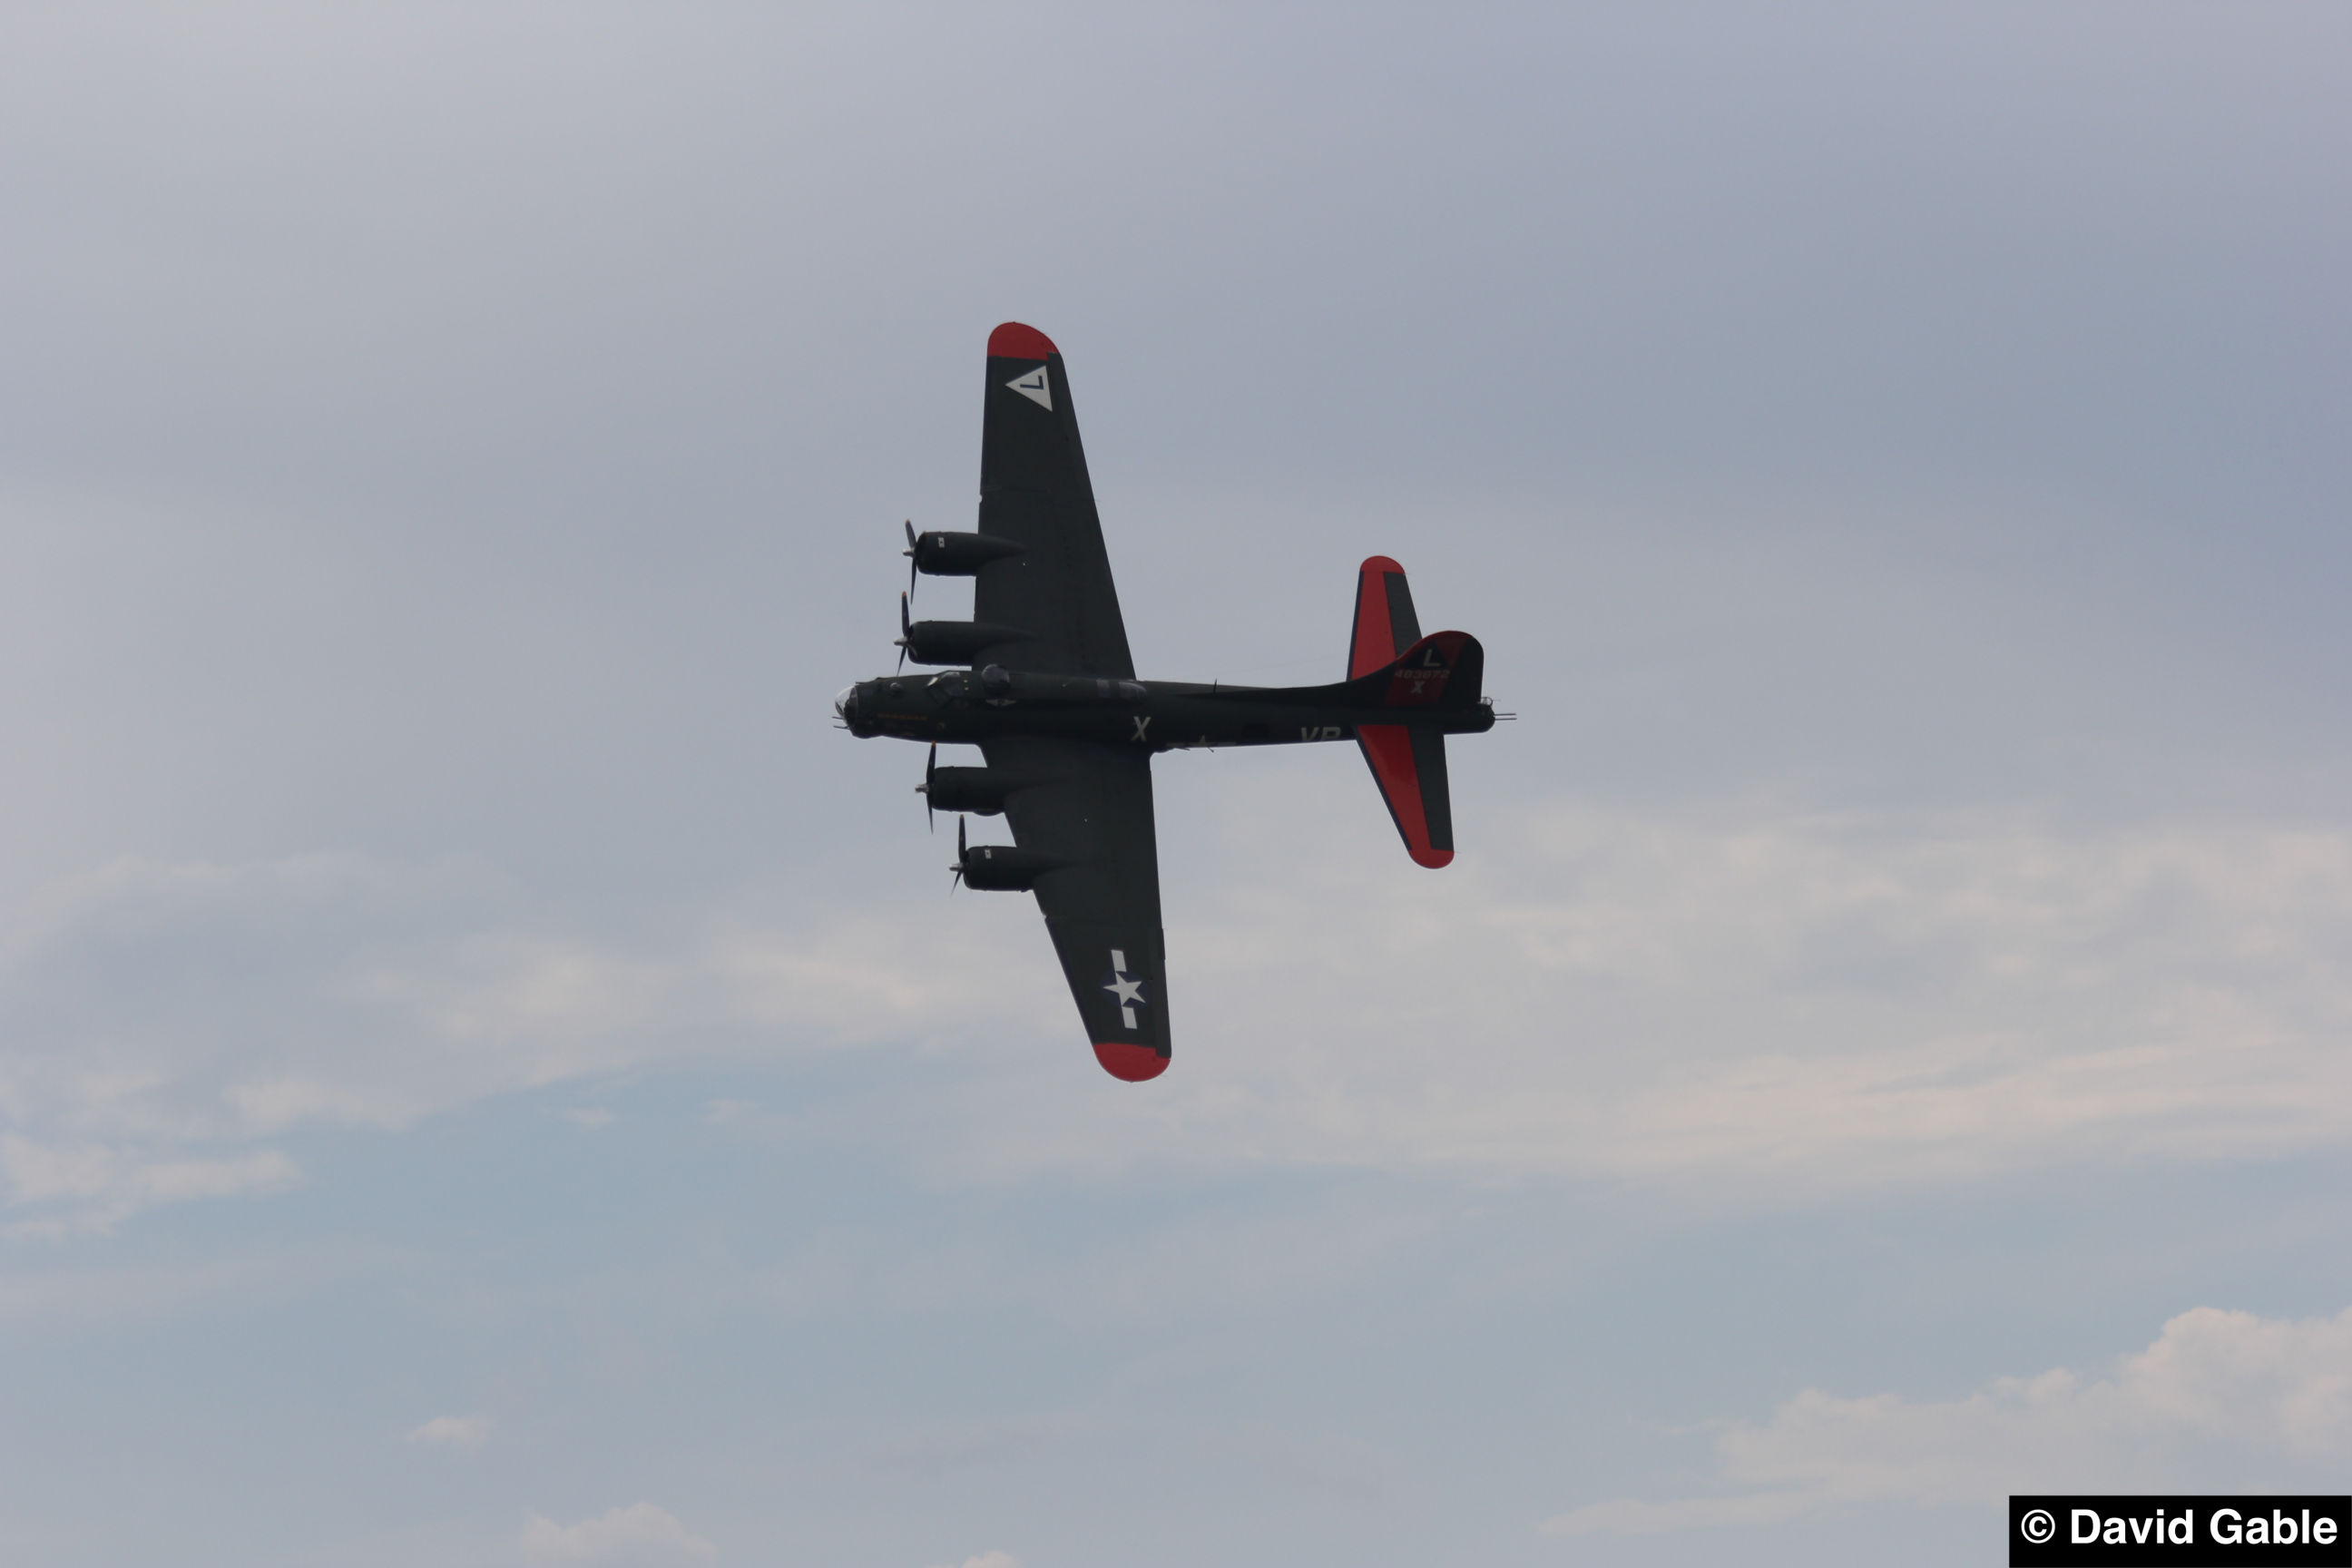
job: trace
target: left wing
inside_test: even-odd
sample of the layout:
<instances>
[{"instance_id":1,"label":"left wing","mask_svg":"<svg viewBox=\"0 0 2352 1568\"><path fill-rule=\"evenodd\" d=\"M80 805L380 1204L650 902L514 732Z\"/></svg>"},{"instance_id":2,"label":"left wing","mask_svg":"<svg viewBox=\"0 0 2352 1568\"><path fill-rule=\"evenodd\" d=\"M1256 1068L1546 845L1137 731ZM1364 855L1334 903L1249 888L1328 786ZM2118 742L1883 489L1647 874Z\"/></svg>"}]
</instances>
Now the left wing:
<instances>
[{"instance_id":1,"label":"left wing","mask_svg":"<svg viewBox=\"0 0 2352 1568\"><path fill-rule=\"evenodd\" d=\"M1071 741L1014 736L982 742L989 766L1040 781L1009 795L1004 811L1019 847L1062 862L1038 878L1034 890L1090 1042L1106 1071L1129 1081L1151 1079L1166 1069L1171 1055L1149 752Z\"/></svg>"},{"instance_id":2,"label":"left wing","mask_svg":"<svg viewBox=\"0 0 2352 1568\"><path fill-rule=\"evenodd\" d=\"M975 578L973 621L1016 634L977 651L972 664L999 663L1012 669L1129 679L1133 670L1062 357L1050 340L1032 327L1008 321L995 329L988 343L979 519L980 532L1020 547L982 565Z\"/></svg>"}]
</instances>

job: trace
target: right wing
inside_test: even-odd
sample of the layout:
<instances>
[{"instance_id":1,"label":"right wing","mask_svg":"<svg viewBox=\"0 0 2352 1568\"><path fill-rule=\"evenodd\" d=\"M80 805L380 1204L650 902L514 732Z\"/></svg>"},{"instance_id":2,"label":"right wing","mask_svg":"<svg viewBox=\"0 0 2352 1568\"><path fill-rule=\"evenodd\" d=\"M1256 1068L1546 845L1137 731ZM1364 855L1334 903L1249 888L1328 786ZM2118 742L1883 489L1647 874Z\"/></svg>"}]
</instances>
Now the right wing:
<instances>
[{"instance_id":1,"label":"right wing","mask_svg":"<svg viewBox=\"0 0 2352 1568\"><path fill-rule=\"evenodd\" d=\"M1016 629L1024 636L982 648L971 663L1046 673L1130 679L1134 674L1061 355L1049 340L1032 327L1007 322L989 338L978 531L1021 545L1020 552L987 563L976 575L973 618L977 623Z\"/></svg>"},{"instance_id":2,"label":"right wing","mask_svg":"<svg viewBox=\"0 0 2352 1568\"><path fill-rule=\"evenodd\" d=\"M1008 796L1004 811L1019 847L1062 861L1035 882L1036 896L1090 1042L1105 1069L1126 1080L1144 1080L1165 1071L1171 1054L1163 939L1157 876L1149 751L1069 741L1014 736L982 742L989 765L1034 780Z\"/></svg>"}]
</instances>

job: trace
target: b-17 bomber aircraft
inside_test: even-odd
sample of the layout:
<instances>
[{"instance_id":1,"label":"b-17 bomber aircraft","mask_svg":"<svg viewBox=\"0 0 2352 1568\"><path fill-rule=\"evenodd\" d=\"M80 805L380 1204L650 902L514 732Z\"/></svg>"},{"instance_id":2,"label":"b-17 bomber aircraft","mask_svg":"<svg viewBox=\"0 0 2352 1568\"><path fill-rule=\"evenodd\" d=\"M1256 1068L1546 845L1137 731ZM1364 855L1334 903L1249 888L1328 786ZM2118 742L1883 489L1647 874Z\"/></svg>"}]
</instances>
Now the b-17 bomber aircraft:
<instances>
[{"instance_id":1,"label":"b-17 bomber aircraft","mask_svg":"<svg viewBox=\"0 0 2352 1568\"><path fill-rule=\"evenodd\" d=\"M856 737L887 735L932 744L921 789L931 810L1006 816L1015 845L968 847L960 815L956 877L972 889L1034 891L1097 1058L1116 1078L1145 1081L1166 1070L1171 1051L1150 761L1160 750L1354 741L1360 747L1412 860L1444 868L1454 853L1444 736L1491 730L1498 716L1481 692L1483 649L1460 630L1422 635L1402 566L1381 555L1361 563L1345 681L1279 689L1135 679L1061 353L1040 331L1006 322L988 341L978 532L906 531L914 573L975 578L972 621L913 621L902 595L899 672L848 687L835 700L836 717ZM979 745L985 766L938 766L940 742ZM906 672L906 662L967 668L930 674Z\"/></svg>"}]
</instances>

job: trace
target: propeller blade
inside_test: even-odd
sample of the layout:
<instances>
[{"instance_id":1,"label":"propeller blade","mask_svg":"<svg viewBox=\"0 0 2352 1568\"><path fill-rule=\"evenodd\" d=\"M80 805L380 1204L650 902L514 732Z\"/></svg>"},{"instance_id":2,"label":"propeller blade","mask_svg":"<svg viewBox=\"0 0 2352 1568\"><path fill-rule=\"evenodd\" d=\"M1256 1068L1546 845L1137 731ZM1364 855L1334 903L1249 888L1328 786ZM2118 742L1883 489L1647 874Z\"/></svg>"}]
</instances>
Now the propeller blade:
<instances>
[{"instance_id":1,"label":"propeller blade","mask_svg":"<svg viewBox=\"0 0 2352 1568\"><path fill-rule=\"evenodd\" d=\"M902 637L897 642L900 651L897 668L898 672L902 674L911 637L911 624L908 605L908 595L901 594L901 619Z\"/></svg>"},{"instance_id":2,"label":"propeller blade","mask_svg":"<svg viewBox=\"0 0 2352 1568\"><path fill-rule=\"evenodd\" d=\"M915 558L917 551L917 535L911 525L911 520L906 520L905 526L908 547L903 553L910 559L908 592L909 597L915 587L919 570Z\"/></svg>"},{"instance_id":3,"label":"propeller blade","mask_svg":"<svg viewBox=\"0 0 2352 1568\"><path fill-rule=\"evenodd\" d=\"M958 860L951 869L954 874L950 889L950 895L963 882L965 872L964 861L967 854L964 817L960 813L958 826Z\"/></svg>"},{"instance_id":4,"label":"propeller blade","mask_svg":"<svg viewBox=\"0 0 2352 1568\"><path fill-rule=\"evenodd\" d=\"M926 795L927 830L936 833L935 806L930 797L930 790L936 764L937 746L934 742L930 748L925 770L924 783L917 787L919 791Z\"/></svg>"}]
</instances>

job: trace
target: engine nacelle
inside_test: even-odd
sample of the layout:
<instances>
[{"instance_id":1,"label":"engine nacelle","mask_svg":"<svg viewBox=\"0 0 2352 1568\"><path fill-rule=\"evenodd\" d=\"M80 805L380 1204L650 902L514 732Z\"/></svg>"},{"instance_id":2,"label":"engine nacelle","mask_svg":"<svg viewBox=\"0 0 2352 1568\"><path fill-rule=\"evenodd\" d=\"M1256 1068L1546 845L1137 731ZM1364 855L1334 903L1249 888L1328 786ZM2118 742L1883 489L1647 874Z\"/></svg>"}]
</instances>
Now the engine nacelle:
<instances>
[{"instance_id":1,"label":"engine nacelle","mask_svg":"<svg viewBox=\"0 0 2352 1568\"><path fill-rule=\"evenodd\" d=\"M1042 876L1066 864L1059 858L1013 846L980 846L964 849L960 866L965 886L981 890L1029 890Z\"/></svg>"},{"instance_id":2,"label":"engine nacelle","mask_svg":"<svg viewBox=\"0 0 2352 1568\"><path fill-rule=\"evenodd\" d=\"M1020 552L1025 548L1015 542L996 536L972 532L926 531L915 537L910 552L916 570L925 574L971 576L993 561Z\"/></svg>"},{"instance_id":3,"label":"engine nacelle","mask_svg":"<svg viewBox=\"0 0 2352 1568\"><path fill-rule=\"evenodd\" d=\"M992 815L1003 813L1007 796L1029 781L1007 771L981 767L949 766L929 768L922 788L928 795L929 807L936 811Z\"/></svg>"},{"instance_id":4,"label":"engine nacelle","mask_svg":"<svg viewBox=\"0 0 2352 1568\"><path fill-rule=\"evenodd\" d=\"M1030 634L1014 628L968 621L919 621L906 626L902 643L913 662L929 665L969 665L989 647L1024 639Z\"/></svg>"}]
</instances>

